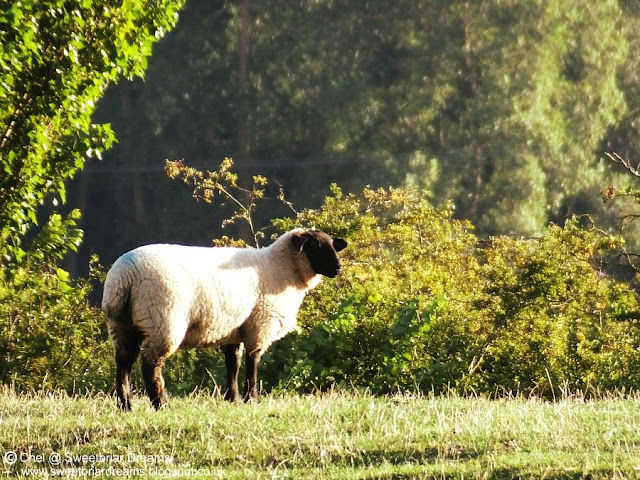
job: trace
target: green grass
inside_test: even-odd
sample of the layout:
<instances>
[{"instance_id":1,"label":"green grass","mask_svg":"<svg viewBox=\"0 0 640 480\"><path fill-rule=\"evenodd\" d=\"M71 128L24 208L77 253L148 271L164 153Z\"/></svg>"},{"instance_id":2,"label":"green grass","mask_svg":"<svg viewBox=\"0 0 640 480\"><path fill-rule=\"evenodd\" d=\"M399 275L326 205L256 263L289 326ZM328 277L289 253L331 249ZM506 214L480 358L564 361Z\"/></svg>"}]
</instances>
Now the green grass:
<instances>
[{"instance_id":1,"label":"green grass","mask_svg":"<svg viewBox=\"0 0 640 480\"><path fill-rule=\"evenodd\" d=\"M375 397L364 394L334 393L322 396L266 395L258 405L228 404L216 397L201 394L183 398L171 398L171 408L155 413L143 397L136 398L133 413L117 412L114 399L106 396L70 397L63 394L18 395L6 391L0 394L0 458L2 470L7 477L27 478L25 468L44 468L34 479L58 474L48 462L60 457L64 478L186 478L189 472L192 478L613 478L640 478L640 397L609 397L593 401L570 399L553 402L522 398L499 400L475 398L416 396ZM19 456L15 464L8 465L14 451ZM70 455L87 455L70 462Z\"/></svg>"}]
</instances>

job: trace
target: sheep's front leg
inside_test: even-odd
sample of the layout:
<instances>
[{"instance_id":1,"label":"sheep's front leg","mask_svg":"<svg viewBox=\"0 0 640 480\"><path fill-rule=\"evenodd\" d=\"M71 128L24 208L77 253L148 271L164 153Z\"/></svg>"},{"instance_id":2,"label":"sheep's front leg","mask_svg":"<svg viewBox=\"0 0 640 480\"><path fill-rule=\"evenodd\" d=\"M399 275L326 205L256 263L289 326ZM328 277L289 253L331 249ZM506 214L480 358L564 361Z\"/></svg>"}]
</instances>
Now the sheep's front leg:
<instances>
[{"instance_id":1,"label":"sheep's front leg","mask_svg":"<svg viewBox=\"0 0 640 480\"><path fill-rule=\"evenodd\" d=\"M221 347L225 357L225 363L227 371L227 389L224 396L225 400L232 402L239 398L238 377L241 361L241 356L242 356L239 344L233 344L229 345L225 345Z\"/></svg>"},{"instance_id":2,"label":"sheep's front leg","mask_svg":"<svg viewBox=\"0 0 640 480\"><path fill-rule=\"evenodd\" d=\"M258 401L257 381L258 379L258 367L262 352L258 349L250 351L247 348L245 365L246 371L246 380L245 387L246 387L244 399L245 402L254 401Z\"/></svg>"}]
</instances>

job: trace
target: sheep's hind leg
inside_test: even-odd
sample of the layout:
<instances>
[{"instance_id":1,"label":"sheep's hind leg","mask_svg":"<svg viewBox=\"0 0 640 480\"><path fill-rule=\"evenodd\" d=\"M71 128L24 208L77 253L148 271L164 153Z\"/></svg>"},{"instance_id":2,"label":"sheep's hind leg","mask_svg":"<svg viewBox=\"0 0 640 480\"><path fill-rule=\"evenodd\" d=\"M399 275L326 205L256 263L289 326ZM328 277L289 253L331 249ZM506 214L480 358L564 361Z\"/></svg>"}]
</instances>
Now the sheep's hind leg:
<instances>
[{"instance_id":1,"label":"sheep's hind leg","mask_svg":"<svg viewBox=\"0 0 640 480\"><path fill-rule=\"evenodd\" d=\"M110 333L114 343L116 367L116 390L118 407L125 412L131 410L131 398L130 375L132 367L139 355L141 338L139 331L127 326L113 324L110 329Z\"/></svg>"},{"instance_id":2,"label":"sheep's hind leg","mask_svg":"<svg viewBox=\"0 0 640 480\"><path fill-rule=\"evenodd\" d=\"M242 355L239 344L233 344L229 345L225 345L221 347L225 357L225 363L227 371L227 389L224 396L225 400L233 402L239 397L238 376Z\"/></svg>"},{"instance_id":3,"label":"sheep's hind leg","mask_svg":"<svg viewBox=\"0 0 640 480\"><path fill-rule=\"evenodd\" d=\"M143 350L142 357L142 372L147 394L154 408L158 410L168 405L164 384L164 380L162 374L162 370L165 361L165 357L159 357Z\"/></svg>"},{"instance_id":4,"label":"sheep's hind leg","mask_svg":"<svg viewBox=\"0 0 640 480\"><path fill-rule=\"evenodd\" d=\"M246 389L244 399L245 402L253 401L257 402L259 398L257 387L258 373L258 366L261 358L262 352L258 349L251 351L247 348L245 365L246 371L246 381L245 385Z\"/></svg>"}]
</instances>

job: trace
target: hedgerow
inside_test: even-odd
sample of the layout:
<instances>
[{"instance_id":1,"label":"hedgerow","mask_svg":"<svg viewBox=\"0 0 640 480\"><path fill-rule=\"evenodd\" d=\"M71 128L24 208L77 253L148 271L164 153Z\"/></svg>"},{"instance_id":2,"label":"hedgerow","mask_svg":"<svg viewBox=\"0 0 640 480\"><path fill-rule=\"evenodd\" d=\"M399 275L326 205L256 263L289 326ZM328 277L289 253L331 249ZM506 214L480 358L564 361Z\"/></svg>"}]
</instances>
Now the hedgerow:
<instances>
[{"instance_id":1,"label":"hedgerow","mask_svg":"<svg viewBox=\"0 0 640 480\"><path fill-rule=\"evenodd\" d=\"M299 330L275 344L264 357L262 367L263 388L310 392L334 387L365 389L377 394L401 391L482 393L495 394L523 393L550 397L566 391L597 392L640 388L640 336L638 302L631 288L608 275L600 261L619 247L618 239L580 225L579 218L549 228L538 238L495 237L480 240L469 222L455 219L453 206L433 207L426 193L402 189L366 189L358 194L345 194L336 186L320 208L304 210L293 217L272 221L281 232L296 226L319 228L348 239L342 276L324 282L306 298L299 315ZM102 313L88 302L91 280L72 281L58 262L81 237L73 221L54 217L52 225L41 234L51 248L39 256L28 257L18 268L0 278L0 314L6 320L0 324L0 382L24 389L111 390L113 374L111 345L107 342ZM214 349L183 352L168 361L167 385L175 394L222 383L224 376L222 356Z\"/></svg>"},{"instance_id":2,"label":"hedgerow","mask_svg":"<svg viewBox=\"0 0 640 480\"><path fill-rule=\"evenodd\" d=\"M631 288L614 280L601 270L600 260L616 249L619 241L596 230L581 227L579 219L570 220L563 226L551 225L540 238L493 237L485 241L477 238L470 223L453 219L453 207L434 208L426 199L426 194L398 189L364 190L361 195L344 194L336 187L320 209L303 211L297 218L277 221L276 226L284 230L296 225L315 226L348 238L343 278L322 283L306 302L300 314L301 331L275 345L263 370L271 385L305 391L329 389L333 384L365 388L380 394L398 390L442 391L453 388L463 392L501 393L516 392L548 396L565 389L587 391L639 388L640 341L637 300Z\"/></svg>"}]
</instances>

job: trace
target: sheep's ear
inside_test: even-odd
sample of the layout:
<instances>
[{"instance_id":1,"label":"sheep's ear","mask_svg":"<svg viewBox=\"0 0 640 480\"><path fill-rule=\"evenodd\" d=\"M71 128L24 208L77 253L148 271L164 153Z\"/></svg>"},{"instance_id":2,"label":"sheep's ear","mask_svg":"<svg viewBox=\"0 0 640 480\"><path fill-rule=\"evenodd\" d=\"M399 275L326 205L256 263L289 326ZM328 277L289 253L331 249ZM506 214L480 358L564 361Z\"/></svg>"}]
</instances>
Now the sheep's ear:
<instances>
[{"instance_id":1,"label":"sheep's ear","mask_svg":"<svg viewBox=\"0 0 640 480\"><path fill-rule=\"evenodd\" d=\"M292 243L294 246L298 251L302 251L304 244L308 241L309 237L309 235L305 232L298 232L293 234L292 239Z\"/></svg>"},{"instance_id":2,"label":"sheep's ear","mask_svg":"<svg viewBox=\"0 0 640 480\"><path fill-rule=\"evenodd\" d=\"M338 238L333 238L333 246L336 251L336 252L340 252L342 250L347 247L347 243L344 239Z\"/></svg>"}]
</instances>

